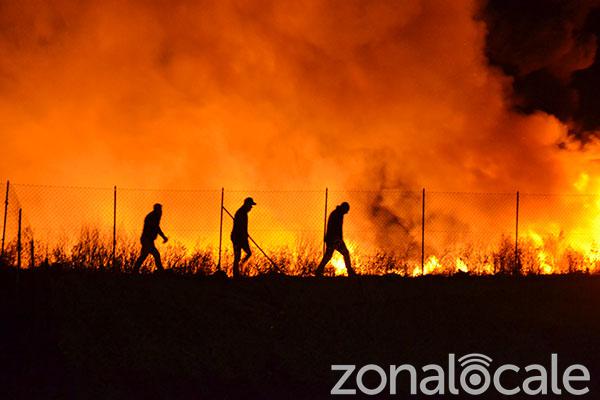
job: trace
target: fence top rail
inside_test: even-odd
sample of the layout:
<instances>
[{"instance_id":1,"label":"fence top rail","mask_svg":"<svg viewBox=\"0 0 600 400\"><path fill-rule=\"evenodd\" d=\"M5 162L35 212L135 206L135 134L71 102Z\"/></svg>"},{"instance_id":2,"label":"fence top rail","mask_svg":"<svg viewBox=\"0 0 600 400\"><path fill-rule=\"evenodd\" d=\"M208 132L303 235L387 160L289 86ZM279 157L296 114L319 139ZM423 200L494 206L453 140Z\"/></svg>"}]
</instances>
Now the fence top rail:
<instances>
[{"instance_id":1,"label":"fence top rail","mask_svg":"<svg viewBox=\"0 0 600 400\"><path fill-rule=\"evenodd\" d=\"M428 194L461 195L486 195L513 196L518 192L521 196L544 197L596 197L600 195L595 193L565 193L547 192L549 193L519 191L507 192L459 191L448 191L428 190L427 188L415 189L393 188L373 189L357 188L339 189L341 188L302 189L229 189L225 187L211 188L139 188L115 185L111 186L91 186L61 185L18 183L10 181L11 186L17 188L36 188L57 189L80 190L102 190L111 191L116 188L120 191L143 192L182 192L213 193L220 192L223 190L227 193L237 194L244 193L322 193L327 189L331 194L350 193L369 193L378 194L387 193L410 194L421 194L423 190ZM10 180L0 180L0 185L3 186Z\"/></svg>"},{"instance_id":2,"label":"fence top rail","mask_svg":"<svg viewBox=\"0 0 600 400\"><path fill-rule=\"evenodd\" d=\"M34 184L20 183L10 182L11 187L32 188L58 189L66 189L73 190L71 189L80 190L113 190L114 187L83 186L63 185Z\"/></svg>"},{"instance_id":3,"label":"fence top rail","mask_svg":"<svg viewBox=\"0 0 600 400\"><path fill-rule=\"evenodd\" d=\"M224 189L225 193L241 194L242 193L323 193L326 188L318 189L229 189L225 187Z\"/></svg>"},{"instance_id":4,"label":"fence top rail","mask_svg":"<svg viewBox=\"0 0 600 400\"><path fill-rule=\"evenodd\" d=\"M521 192L520 194L521 196L544 197L599 197L600 195L600 194L588 193L553 193L525 192Z\"/></svg>"},{"instance_id":5,"label":"fence top rail","mask_svg":"<svg viewBox=\"0 0 600 400\"><path fill-rule=\"evenodd\" d=\"M487 192L465 191L432 191L426 190L427 195L428 194L435 194L458 195L487 195L510 196L515 196L517 192L518 191L510 192Z\"/></svg>"},{"instance_id":6,"label":"fence top rail","mask_svg":"<svg viewBox=\"0 0 600 400\"><path fill-rule=\"evenodd\" d=\"M116 187L118 191L139 192L166 192L189 193L214 193L221 192L222 188L204 189L182 188L140 188L122 187L117 185Z\"/></svg>"},{"instance_id":7,"label":"fence top rail","mask_svg":"<svg viewBox=\"0 0 600 400\"><path fill-rule=\"evenodd\" d=\"M391 193L412 194L421 194L423 189L403 189L399 188L369 189L354 188L344 189L335 188L333 189L329 189L330 194L331 193L373 193L377 194L384 193Z\"/></svg>"},{"instance_id":8,"label":"fence top rail","mask_svg":"<svg viewBox=\"0 0 600 400\"><path fill-rule=\"evenodd\" d=\"M84 186L62 185L35 184L15 183L11 182L11 186L15 187L28 188L62 189L75 190L103 190L112 191L116 188L120 191L145 191L152 192L156 191L183 192L220 192L222 188L206 189L188 189L166 188L139 188L121 187L117 185L103 187L99 186Z\"/></svg>"}]
</instances>

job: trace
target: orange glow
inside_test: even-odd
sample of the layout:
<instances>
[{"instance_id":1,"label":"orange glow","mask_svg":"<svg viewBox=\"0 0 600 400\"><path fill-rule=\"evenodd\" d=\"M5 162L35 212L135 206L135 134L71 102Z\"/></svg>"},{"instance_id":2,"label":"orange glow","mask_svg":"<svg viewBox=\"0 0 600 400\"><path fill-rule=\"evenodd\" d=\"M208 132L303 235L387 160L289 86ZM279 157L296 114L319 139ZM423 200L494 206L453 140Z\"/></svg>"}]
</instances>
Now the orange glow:
<instances>
[{"instance_id":1,"label":"orange glow","mask_svg":"<svg viewBox=\"0 0 600 400\"><path fill-rule=\"evenodd\" d=\"M476 18L479 1L311 1L296 3L274 1L154 2L131 0L97 2L9 2L2 7L2 23L9 27L0 38L1 177L12 182L110 188L101 192L84 192L76 202L65 202L61 194L19 192L33 233L44 240L72 234L82 225L99 226L109 237L112 220L112 185L119 186L118 227L119 237L138 238L144 216L158 200L165 205L164 228L173 240L191 249L210 247L213 253L218 242L220 188L239 190L226 196L225 205L232 214L246 195L253 195L259 204L250 215L250 234L271 253L306 246L321 249L324 187L335 189L328 206L350 201L346 227L359 272L374 249L400 255L408 264L390 267L390 271L416 276L421 274L420 257L413 252L420 240L420 188L433 192L502 193L497 198L432 195L428 203L425 274L467 272L475 274L494 273L500 260L477 253L468 245L492 255L478 241L489 238L489 247L496 247L505 232L511 241L514 234L514 192L595 194L591 198L523 197L520 244L540 273L569 272L567 256L574 252L584 257L577 270L598 271L600 226L600 178L596 142L582 147L568 138L569 127L542 111L526 117L511 110L510 81L485 58L485 24ZM346 274L342 258L337 254L332 261L336 275ZM229 247L230 220L225 216L224 243ZM405 189L409 194L388 193L383 188ZM375 190L369 197L351 189ZM173 191L184 188L207 189L211 191ZM152 192L123 188L161 188ZM61 220L66 228L54 227Z\"/></svg>"},{"instance_id":2,"label":"orange glow","mask_svg":"<svg viewBox=\"0 0 600 400\"><path fill-rule=\"evenodd\" d=\"M442 270L442 266L437 257L435 256L431 256L427 261L424 266L424 273L425 275L438 273Z\"/></svg>"},{"instance_id":3,"label":"orange glow","mask_svg":"<svg viewBox=\"0 0 600 400\"><path fill-rule=\"evenodd\" d=\"M467 273L469 272L469 270L467 265L462 259L458 258L456 260L456 272L460 272Z\"/></svg>"},{"instance_id":4,"label":"orange glow","mask_svg":"<svg viewBox=\"0 0 600 400\"><path fill-rule=\"evenodd\" d=\"M334 275L337 276L347 276L347 273L343 258L341 254L337 253L335 253L330 262L334 268Z\"/></svg>"}]
</instances>

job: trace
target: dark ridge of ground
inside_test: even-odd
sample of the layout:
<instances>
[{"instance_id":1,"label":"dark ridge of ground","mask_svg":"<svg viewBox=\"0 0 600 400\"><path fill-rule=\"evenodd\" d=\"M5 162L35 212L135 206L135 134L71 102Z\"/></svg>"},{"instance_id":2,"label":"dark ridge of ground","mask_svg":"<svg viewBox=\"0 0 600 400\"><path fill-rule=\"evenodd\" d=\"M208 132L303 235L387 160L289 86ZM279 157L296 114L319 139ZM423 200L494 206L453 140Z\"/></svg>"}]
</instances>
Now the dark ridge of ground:
<instances>
[{"instance_id":1,"label":"dark ridge of ground","mask_svg":"<svg viewBox=\"0 0 600 400\"><path fill-rule=\"evenodd\" d=\"M464 354L478 352L492 357L496 365L507 363L522 365L539 363L550 367L550 353L558 353L560 367L582 362L591 372L590 394L580 398L600 398L600 276L501 277L429 277L413 279L393 277L321 278L262 277L233 281L224 279L79 272L21 271L17 287L15 271L0 271L0 398L15 399L43 398L94 399L277 399L326 399L339 374L331 371L330 364L383 365L410 363L421 366L431 363L445 365L448 353ZM432 396L409 396L406 381L397 398L441 398ZM468 395L442 398L476 398Z\"/></svg>"}]
</instances>

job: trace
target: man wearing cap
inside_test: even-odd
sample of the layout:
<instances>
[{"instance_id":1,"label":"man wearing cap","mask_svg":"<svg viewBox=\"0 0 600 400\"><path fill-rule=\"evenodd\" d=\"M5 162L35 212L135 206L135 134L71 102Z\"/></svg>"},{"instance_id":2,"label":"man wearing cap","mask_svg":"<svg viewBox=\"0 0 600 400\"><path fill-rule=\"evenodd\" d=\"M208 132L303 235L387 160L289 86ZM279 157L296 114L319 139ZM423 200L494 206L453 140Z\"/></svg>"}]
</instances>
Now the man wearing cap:
<instances>
[{"instance_id":1,"label":"man wearing cap","mask_svg":"<svg viewBox=\"0 0 600 400\"><path fill-rule=\"evenodd\" d=\"M252 208L256 204L252 198L248 197L244 201L243 205L237 210L234 217L233 228L231 234L231 238L233 245L234 252L233 273L233 277L236 278L240 277L239 267L241 256L241 252L243 249L246 255L242 261L244 263L248 260L251 255L251 252L248 239L248 213Z\"/></svg>"},{"instance_id":2,"label":"man wearing cap","mask_svg":"<svg viewBox=\"0 0 600 400\"><path fill-rule=\"evenodd\" d=\"M160 226L160 222L162 214L162 205L157 203L153 205L153 210L145 217L144 222L143 231L141 237L141 246L142 244L140 255L134 265L134 273L137 273L142 264L149 254L153 255L155 262L157 271L163 272L164 270L158 250L155 246L154 242L159 234L163 239L163 243L167 243L168 239L161 230Z\"/></svg>"},{"instance_id":3,"label":"man wearing cap","mask_svg":"<svg viewBox=\"0 0 600 400\"><path fill-rule=\"evenodd\" d=\"M344 215L348 213L350 207L347 202L343 202L332 211L328 219L327 228L325 238L326 249L321 262L315 272L315 276L322 276L326 265L332 258L334 251L340 252L343 256L348 275L352 276L356 275L351 265L350 255L343 239L343 221Z\"/></svg>"}]
</instances>

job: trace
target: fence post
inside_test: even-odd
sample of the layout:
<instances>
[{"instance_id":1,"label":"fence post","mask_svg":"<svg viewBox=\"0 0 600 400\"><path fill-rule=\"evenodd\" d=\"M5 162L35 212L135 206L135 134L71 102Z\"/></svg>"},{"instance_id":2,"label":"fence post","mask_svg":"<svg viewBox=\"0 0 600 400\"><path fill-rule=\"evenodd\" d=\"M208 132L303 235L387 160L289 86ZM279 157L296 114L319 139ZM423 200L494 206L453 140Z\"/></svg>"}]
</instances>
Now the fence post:
<instances>
[{"instance_id":1,"label":"fence post","mask_svg":"<svg viewBox=\"0 0 600 400\"><path fill-rule=\"evenodd\" d=\"M18 217L18 226L17 247L17 270L20 270L21 266L21 261L22 241L21 243L22 235L22 210L23 209L19 208Z\"/></svg>"},{"instance_id":2,"label":"fence post","mask_svg":"<svg viewBox=\"0 0 600 400\"><path fill-rule=\"evenodd\" d=\"M324 226L323 241L324 239L323 246L323 253L325 252L326 248L325 240L327 229L327 222L328 202L328 188L326 188L325 191L324 213Z\"/></svg>"},{"instance_id":3,"label":"fence post","mask_svg":"<svg viewBox=\"0 0 600 400\"><path fill-rule=\"evenodd\" d=\"M221 269L222 246L222 242L223 222L224 198L224 188L222 188L221 192L220 213L220 218L219 239L219 250L218 259L217 270L220 271Z\"/></svg>"},{"instance_id":4,"label":"fence post","mask_svg":"<svg viewBox=\"0 0 600 400\"><path fill-rule=\"evenodd\" d=\"M2 235L2 240L0 257L4 257L5 241L6 226L8 205L9 193L10 183L11 182L7 181L6 188L6 192L4 206L3 228Z\"/></svg>"},{"instance_id":5,"label":"fence post","mask_svg":"<svg viewBox=\"0 0 600 400\"><path fill-rule=\"evenodd\" d=\"M33 269L35 268L35 258L34 243L34 239L32 238L30 242L30 268Z\"/></svg>"},{"instance_id":6,"label":"fence post","mask_svg":"<svg viewBox=\"0 0 600 400\"><path fill-rule=\"evenodd\" d=\"M117 203L117 187L115 184L113 192L113 232L112 255L112 265L113 271L116 267L116 235Z\"/></svg>"},{"instance_id":7,"label":"fence post","mask_svg":"<svg viewBox=\"0 0 600 400\"><path fill-rule=\"evenodd\" d=\"M516 212L515 233L515 269L519 274L520 272L519 259L518 248L519 226L519 218L520 198L520 194L518 190L516 193Z\"/></svg>"},{"instance_id":8,"label":"fence post","mask_svg":"<svg viewBox=\"0 0 600 400\"><path fill-rule=\"evenodd\" d=\"M426 195L425 188L423 188L422 191L422 208L421 241L421 264L422 274L424 277L425 273L424 269L425 249L425 207Z\"/></svg>"}]
</instances>

